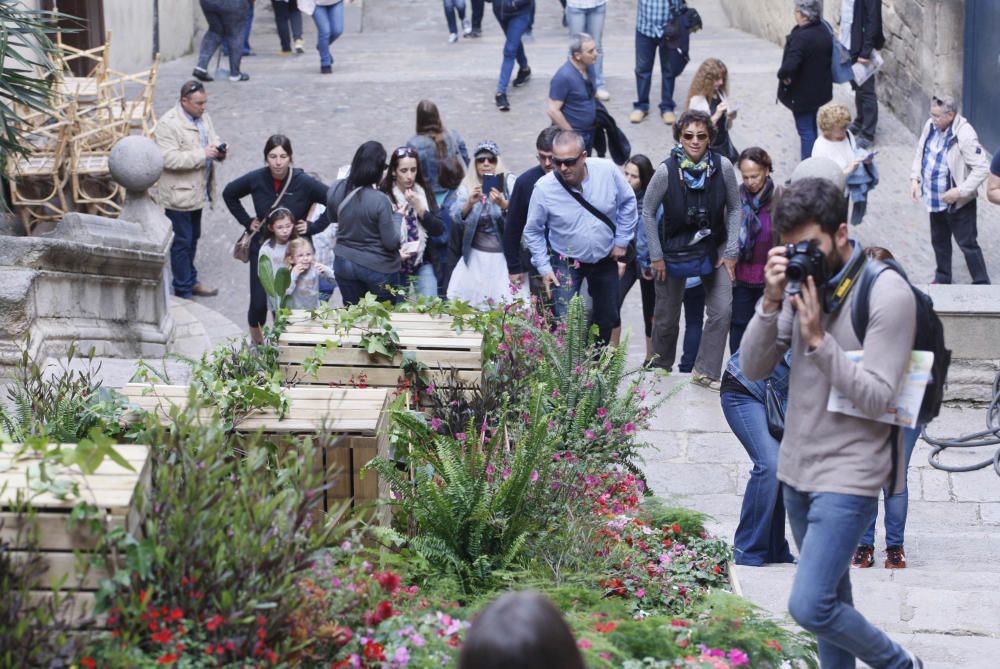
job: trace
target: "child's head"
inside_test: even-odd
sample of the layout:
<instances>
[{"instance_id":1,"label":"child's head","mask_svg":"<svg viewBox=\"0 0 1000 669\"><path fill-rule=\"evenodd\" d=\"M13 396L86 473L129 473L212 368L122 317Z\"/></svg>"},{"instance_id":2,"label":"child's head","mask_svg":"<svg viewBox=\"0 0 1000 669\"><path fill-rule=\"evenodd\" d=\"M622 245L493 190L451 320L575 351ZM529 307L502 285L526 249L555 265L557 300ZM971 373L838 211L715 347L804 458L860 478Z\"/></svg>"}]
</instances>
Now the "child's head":
<instances>
[{"instance_id":1,"label":"child's head","mask_svg":"<svg viewBox=\"0 0 1000 669\"><path fill-rule=\"evenodd\" d=\"M297 238L289 241L285 253L285 262L290 267L301 264L307 267L311 266L314 258L314 251L310 241L303 238Z\"/></svg>"},{"instance_id":2,"label":"child's head","mask_svg":"<svg viewBox=\"0 0 1000 669\"><path fill-rule=\"evenodd\" d=\"M581 669L585 666L572 633L557 608L540 594L533 592L508 592L485 608L472 623L459 659L458 669Z\"/></svg>"},{"instance_id":3,"label":"child's head","mask_svg":"<svg viewBox=\"0 0 1000 669\"><path fill-rule=\"evenodd\" d=\"M295 221L291 211L285 208L277 208L267 217L267 228L273 240L277 243L283 244L296 237L295 228Z\"/></svg>"}]
</instances>

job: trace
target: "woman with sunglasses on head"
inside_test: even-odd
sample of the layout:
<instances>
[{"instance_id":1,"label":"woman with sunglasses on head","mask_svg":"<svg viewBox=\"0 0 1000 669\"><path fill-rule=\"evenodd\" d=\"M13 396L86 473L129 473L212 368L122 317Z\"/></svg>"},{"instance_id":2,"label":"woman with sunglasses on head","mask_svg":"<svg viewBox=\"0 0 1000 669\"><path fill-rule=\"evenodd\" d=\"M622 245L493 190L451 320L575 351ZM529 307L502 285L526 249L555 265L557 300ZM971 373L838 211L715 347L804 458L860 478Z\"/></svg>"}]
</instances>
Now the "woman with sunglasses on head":
<instances>
[{"instance_id":1,"label":"woman with sunglasses on head","mask_svg":"<svg viewBox=\"0 0 1000 669\"><path fill-rule=\"evenodd\" d=\"M493 303L527 297L526 284L515 288L511 285L503 252L503 232L510 195L516 176L508 173L500 158L500 150L494 142L488 140L479 143L474 150L475 169L470 169L458 190L451 212L452 221L456 224L461 241L461 257L456 263L449 282L447 298L463 300L478 308L487 307Z\"/></svg>"},{"instance_id":2,"label":"woman with sunglasses on head","mask_svg":"<svg viewBox=\"0 0 1000 669\"><path fill-rule=\"evenodd\" d=\"M670 371L676 356L680 312L687 278L700 277L705 290L707 316L692 376L694 383L718 391L732 307L732 282L735 277L740 219L739 190L734 168L728 159L709 150L716 129L710 115L702 111L685 111L674 125L674 137L679 143L658 167L647 188L642 208L656 291L653 331L654 366ZM663 205L662 224L657 218L657 210Z\"/></svg>"},{"instance_id":3,"label":"woman with sunglasses on head","mask_svg":"<svg viewBox=\"0 0 1000 669\"><path fill-rule=\"evenodd\" d=\"M436 199L421 170L417 151L409 146L397 148L391 156L386 173L379 187L392 201L394 218L399 224L401 243L399 254L401 258L400 278L405 283L413 280L418 296L430 298L438 297L438 287L434 267L435 260L434 251L429 245L429 236L443 234L444 226Z\"/></svg>"},{"instance_id":4,"label":"woman with sunglasses on head","mask_svg":"<svg viewBox=\"0 0 1000 669\"><path fill-rule=\"evenodd\" d=\"M257 232L270 213L279 207L287 208L296 222L295 226L298 236L312 235L326 228L329 222L324 216L312 223L305 221L313 204L326 204L327 185L292 165L293 153L290 138L277 133L267 139L263 151L265 166L251 171L229 183L223 191L223 198L229 211L246 230L254 234L250 248L250 303L248 311L248 321L252 342L260 344L263 340L262 329L267 317L267 297L258 275L258 254L262 238ZM247 196L251 197L254 213L252 218L240 201Z\"/></svg>"},{"instance_id":5,"label":"woman with sunglasses on head","mask_svg":"<svg viewBox=\"0 0 1000 669\"><path fill-rule=\"evenodd\" d=\"M334 274L342 295L344 304L348 306L355 304L368 292L381 301L398 302L396 291L400 283L401 247L400 224L393 216L394 208L392 201L376 188L382 178L386 163L386 151L379 142L369 141L361 145L354 154L348 176L334 185L327 200L327 217L338 225L334 265Z\"/></svg>"}]
</instances>

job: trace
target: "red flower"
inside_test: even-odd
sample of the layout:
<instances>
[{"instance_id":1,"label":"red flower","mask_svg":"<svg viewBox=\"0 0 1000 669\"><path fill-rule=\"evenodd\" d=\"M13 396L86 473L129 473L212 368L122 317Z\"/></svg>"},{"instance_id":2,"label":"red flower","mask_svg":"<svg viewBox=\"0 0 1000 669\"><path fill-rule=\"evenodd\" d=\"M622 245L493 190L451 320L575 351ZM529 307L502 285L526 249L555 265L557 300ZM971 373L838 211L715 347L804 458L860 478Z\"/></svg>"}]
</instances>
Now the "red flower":
<instances>
[{"instance_id":1,"label":"red flower","mask_svg":"<svg viewBox=\"0 0 1000 669\"><path fill-rule=\"evenodd\" d=\"M175 621L179 620L183 618L183 611L179 608L174 608L170 613L170 619Z\"/></svg>"},{"instance_id":2,"label":"red flower","mask_svg":"<svg viewBox=\"0 0 1000 669\"><path fill-rule=\"evenodd\" d=\"M365 659L383 661L385 660L384 650L383 645L373 641L369 641L365 644L363 652Z\"/></svg>"},{"instance_id":3,"label":"red flower","mask_svg":"<svg viewBox=\"0 0 1000 669\"><path fill-rule=\"evenodd\" d=\"M266 619L263 615L258 615L256 619L257 624L260 626L264 626L266 623Z\"/></svg>"},{"instance_id":4,"label":"red flower","mask_svg":"<svg viewBox=\"0 0 1000 669\"><path fill-rule=\"evenodd\" d=\"M719 574L721 570L720 569L719 565L714 565L713 567L713 571L715 574Z\"/></svg>"},{"instance_id":5,"label":"red flower","mask_svg":"<svg viewBox=\"0 0 1000 669\"><path fill-rule=\"evenodd\" d=\"M157 659L156 664L161 665L173 664L179 658L176 654L169 653Z\"/></svg>"},{"instance_id":6,"label":"red flower","mask_svg":"<svg viewBox=\"0 0 1000 669\"><path fill-rule=\"evenodd\" d=\"M782 648L780 644L775 640L768 640L766 643L767 646L773 648L778 652L782 652Z\"/></svg>"},{"instance_id":7,"label":"red flower","mask_svg":"<svg viewBox=\"0 0 1000 669\"><path fill-rule=\"evenodd\" d=\"M671 526L671 530L676 534L680 534L681 532L681 528L678 524L674 524Z\"/></svg>"},{"instance_id":8,"label":"red flower","mask_svg":"<svg viewBox=\"0 0 1000 669\"><path fill-rule=\"evenodd\" d=\"M217 614L207 621L206 626L209 631L214 631L226 621L223 616Z\"/></svg>"},{"instance_id":9,"label":"red flower","mask_svg":"<svg viewBox=\"0 0 1000 669\"><path fill-rule=\"evenodd\" d=\"M382 588L387 592L391 593L396 591L399 587L401 583L401 579L399 575L392 572L384 572L375 574L376 579Z\"/></svg>"},{"instance_id":10,"label":"red flower","mask_svg":"<svg viewBox=\"0 0 1000 669\"><path fill-rule=\"evenodd\" d=\"M163 644L167 644L172 640L173 636L169 629L165 628L160 631L152 635L152 639L157 642Z\"/></svg>"},{"instance_id":11,"label":"red flower","mask_svg":"<svg viewBox=\"0 0 1000 669\"><path fill-rule=\"evenodd\" d=\"M267 659L272 663L276 663L278 658L276 653L272 650L268 650L267 653Z\"/></svg>"},{"instance_id":12,"label":"red flower","mask_svg":"<svg viewBox=\"0 0 1000 669\"><path fill-rule=\"evenodd\" d=\"M595 631L605 634L607 634L615 630L617 625L614 621L610 621L604 624L600 623L596 623L594 627Z\"/></svg>"},{"instance_id":13,"label":"red flower","mask_svg":"<svg viewBox=\"0 0 1000 669\"><path fill-rule=\"evenodd\" d=\"M94 659L88 656L84 656L80 661L81 666L87 669L95 669L96 665Z\"/></svg>"},{"instance_id":14,"label":"red flower","mask_svg":"<svg viewBox=\"0 0 1000 669\"><path fill-rule=\"evenodd\" d=\"M206 654L211 655L214 653L214 648L212 645L208 645L205 649Z\"/></svg>"}]
</instances>

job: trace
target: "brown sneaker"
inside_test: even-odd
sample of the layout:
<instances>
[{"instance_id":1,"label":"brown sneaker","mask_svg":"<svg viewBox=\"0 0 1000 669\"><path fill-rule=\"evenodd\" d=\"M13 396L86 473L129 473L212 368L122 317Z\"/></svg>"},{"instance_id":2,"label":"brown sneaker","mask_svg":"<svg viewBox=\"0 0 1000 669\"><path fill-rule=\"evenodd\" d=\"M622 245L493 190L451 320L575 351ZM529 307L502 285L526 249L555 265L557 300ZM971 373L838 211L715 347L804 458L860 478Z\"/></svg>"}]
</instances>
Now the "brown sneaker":
<instances>
[{"instance_id":1,"label":"brown sneaker","mask_svg":"<svg viewBox=\"0 0 1000 669\"><path fill-rule=\"evenodd\" d=\"M886 569L905 569L907 565L906 562L906 558L904 549L902 545L896 546L888 546L886 549L886 557L884 565Z\"/></svg>"},{"instance_id":2,"label":"brown sneaker","mask_svg":"<svg viewBox=\"0 0 1000 669\"><path fill-rule=\"evenodd\" d=\"M852 561L852 566L856 568L872 568L874 561L874 546L870 545L860 544L857 548Z\"/></svg>"},{"instance_id":3,"label":"brown sneaker","mask_svg":"<svg viewBox=\"0 0 1000 669\"><path fill-rule=\"evenodd\" d=\"M197 296L204 297L213 297L218 295L219 291L218 289L213 289L204 287L199 282L193 286L192 290L192 294Z\"/></svg>"}]
</instances>

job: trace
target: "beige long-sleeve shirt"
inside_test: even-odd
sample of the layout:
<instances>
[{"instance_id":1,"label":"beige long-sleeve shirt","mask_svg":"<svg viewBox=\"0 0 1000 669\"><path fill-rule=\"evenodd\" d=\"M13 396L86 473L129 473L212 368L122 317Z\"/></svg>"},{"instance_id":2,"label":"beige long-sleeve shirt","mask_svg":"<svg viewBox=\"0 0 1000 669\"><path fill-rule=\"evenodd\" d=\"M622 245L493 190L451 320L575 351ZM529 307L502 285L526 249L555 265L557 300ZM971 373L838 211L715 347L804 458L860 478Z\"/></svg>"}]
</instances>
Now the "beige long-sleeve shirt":
<instances>
[{"instance_id":1,"label":"beige long-sleeve shirt","mask_svg":"<svg viewBox=\"0 0 1000 669\"><path fill-rule=\"evenodd\" d=\"M882 422L826 411L827 401L832 387L847 395L860 410L873 418L885 412L896 393L909 360L916 328L916 303L909 285L896 272L882 272L870 292L870 320L865 334L863 362L853 363L844 352L863 348L852 327L851 308L857 292L852 290L838 311L821 316L825 334L822 344L811 352L801 338L798 318L787 299L778 312L766 313L761 300L741 342L741 365L745 375L753 380L766 378L788 348L792 349L789 395L784 433L779 456L778 479L802 492L827 492L877 497L880 489L888 485L892 469L890 436L891 426ZM905 480L904 448L897 448L897 477L892 486L897 491Z\"/></svg>"}]
</instances>

